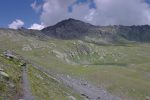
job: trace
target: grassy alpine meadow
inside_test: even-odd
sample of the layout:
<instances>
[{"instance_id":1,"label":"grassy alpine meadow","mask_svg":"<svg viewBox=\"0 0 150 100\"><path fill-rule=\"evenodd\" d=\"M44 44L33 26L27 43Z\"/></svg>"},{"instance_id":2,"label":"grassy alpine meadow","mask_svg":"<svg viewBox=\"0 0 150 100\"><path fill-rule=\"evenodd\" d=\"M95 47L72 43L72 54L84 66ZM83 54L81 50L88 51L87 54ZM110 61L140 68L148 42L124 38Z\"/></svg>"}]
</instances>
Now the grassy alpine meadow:
<instances>
[{"instance_id":1,"label":"grassy alpine meadow","mask_svg":"<svg viewBox=\"0 0 150 100\"><path fill-rule=\"evenodd\" d=\"M65 87L52 77L41 71L32 67L32 65L30 65L28 73L29 73L29 77L31 88L33 95L36 98L34 99L47 100L68 100L72 99L83 100L83 99L80 95L75 93L70 89Z\"/></svg>"},{"instance_id":2,"label":"grassy alpine meadow","mask_svg":"<svg viewBox=\"0 0 150 100\"><path fill-rule=\"evenodd\" d=\"M41 41L35 38L31 37L21 37L21 39L16 42L9 39L6 41L1 40L0 45L4 49L13 51L22 56L33 63L37 64L56 73L61 74L69 75L76 78L80 78L88 81L98 87L103 87L107 89L111 93L127 100L149 100L150 96L150 43L131 43L115 45L100 45L89 43L79 40L68 40L50 39L46 41ZM56 99L60 100L61 97L65 100L69 99L67 93L75 97L78 97L78 95L73 93L68 89L65 88L42 72L41 71L31 67L29 67L29 75L30 83L33 95L37 98L44 98L48 100L49 98Z\"/></svg>"},{"instance_id":3,"label":"grassy alpine meadow","mask_svg":"<svg viewBox=\"0 0 150 100\"><path fill-rule=\"evenodd\" d=\"M13 60L9 59L8 59L3 56L2 57L2 52L0 52L1 56L0 54L0 67L1 71L0 78L0 100L8 99L9 100L19 99L22 98L23 94L22 93L22 67L20 66L20 62L16 61L18 60L12 59Z\"/></svg>"},{"instance_id":4,"label":"grassy alpine meadow","mask_svg":"<svg viewBox=\"0 0 150 100\"><path fill-rule=\"evenodd\" d=\"M52 50L47 49L43 50L44 52L40 50L35 50L29 54L33 61L48 69L50 69L58 73L61 73L73 76L74 77L81 77L84 79L88 80L94 84L101 87L101 86L106 88L110 93L114 94L126 99L131 100L143 100L149 97L150 93L149 86L150 88L150 62L149 64L150 58L150 44L129 44L125 46L111 46L113 45L102 46L94 45L93 49L96 54L78 54L73 56L72 58L68 57L69 58L62 57L66 50L71 48L67 43L66 47L68 47L64 49L64 52L58 49L62 46L58 44L53 41L56 45L55 51L56 50L60 53L52 53L54 52L47 53ZM68 44L70 41L70 45L73 42L68 40ZM91 44L84 43L88 46ZM66 61L67 58L70 61ZM56 47L59 46L59 48ZM103 57L100 56L102 55Z\"/></svg>"}]
</instances>

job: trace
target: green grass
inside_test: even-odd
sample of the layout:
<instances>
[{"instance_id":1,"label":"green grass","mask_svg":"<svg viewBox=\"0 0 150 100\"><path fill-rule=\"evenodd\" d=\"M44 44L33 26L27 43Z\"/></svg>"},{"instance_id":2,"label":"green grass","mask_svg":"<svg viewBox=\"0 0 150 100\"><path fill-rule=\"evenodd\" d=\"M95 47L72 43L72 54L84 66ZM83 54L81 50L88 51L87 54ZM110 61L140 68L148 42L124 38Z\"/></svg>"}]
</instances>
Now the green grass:
<instances>
[{"instance_id":1,"label":"green grass","mask_svg":"<svg viewBox=\"0 0 150 100\"><path fill-rule=\"evenodd\" d=\"M33 96L36 98L34 99L47 100L70 100L69 97L69 96L73 96L74 97L78 100L79 100L83 99L78 95L80 94L77 94L72 91L68 88L62 86L62 84L57 81L46 74L36 69L31 66L30 68L29 66L29 77L31 85L31 90L32 88Z\"/></svg>"},{"instance_id":2,"label":"green grass","mask_svg":"<svg viewBox=\"0 0 150 100\"><path fill-rule=\"evenodd\" d=\"M75 77L82 77L88 80L89 80L98 86L102 86L106 88L111 93L127 99L136 100L141 100L145 99L146 96L149 96L150 92L148 88L150 83L150 76L146 75L150 73L150 68L149 64L150 58L150 48L148 47L143 47L143 43L139 45L134 45L129 47L127 46L97 46L98 49L103 49L104 52L105 50L106 56L103 60L104 61L97 61L98 63L86 65L71 65L61 60L58 60L58 58L51 54L46 54L44 58L44 59L37 55L32 56L32 60L41 65L47 68L55 71L59 73L69 74ZM119 61L115 62L113 56L112 58L111 54L118 55L118 60ZM82 60L88 59L89 58L84 55L83 55L85 59ZM35 49L36 54L40 54ZM45 53L46 49L44 52Z\"/></svg>"},{"instance_id":3,"label":"green grass","mask_svg":"<svg viewBox=\"0 0 150 100\"><path fill-rule=\"evenodd\" d=\"M128 100L145 100L146 96L150 96L150 60L150 44L148 43L135 43L129 44L131 43L120 45L91 45L91 43L88 43L82 42L86 45L91 48L93 52L96 52L94 54L86 55L83 54L74 56L73 58L68 58L71 62L75 62L78 64L72 64L68 63L63 59L57 58L55 54L51 52L53 51L51 50L56 50L62 53L64 53L69 50L74 51L76 51L74 43L79 44L77 43L81 43L77 40L63 40L53 39L46 41L40 41L30 37L25 37L18 42L13 42L10 40L6 41L6 39L2 38L0 45L4 49L9 49L14 51L32 62L40 65L57 73L66 74L68 74L72 76L77 77L83 78L89 81L98 86L100 86L104 87L110 92L113 94L117 95L124 98ZM51 91L46 89L47 88L51 88L51 87L43 85L40 87L38 87L35 85L31 87L35 89L33 89L33 94L35 90L35 95L43 95L47 98L50 95L54 96L58 93L46 94L49 93L44 91ZM30 71L31 81L35 82L37 78L32 72L40 74L44 77L48 77L41 72L31 68ZM43 47L37 48L33 48L32 44L34 43L31 41L27 41L30 39L36 42L37 44L42 45L47 45L51 47L52 48ZM25 44L31 45L32 49L32 51L22 51L22 46ZM48 80L52 83L48 83L45 80L43 84L53 84L54 87L58 85L57 82L55 82L51 79ZM64 95L61 91L59 96L65 99ZM34 84L39 84L43 82L44 81L40 80ZM52 47L52 43L56 45ZM86 66L83 62L87 62ZM100 59L101 56L103 56L103 59ZM37 94L36 89L39 90ZM80 59L77 59L79 55ZM57 92L60 89L56 89Z\"/></svg>"},{"instance_id":4,"label":"green grass","mask_svg":"<svg viewBox=\"0 0 150 100\"><path fill-rule=\"evenodd\" d=\"M9 76L9 80L2 79L4 80L2 81L1 79L0 88L0 96L3 97L1 98L6 97L6 99L17 99L17 98L19 99L22 95L22 85L21 81L22 77L21 79L22 74L20 73L22 73L22 69L19 65L19 62L15 60L9 60L2 56L0 56L0 68L4 69L4 72L8 74ZM11 87L10 84L13 84L14 86L15 87Z\"/></svg>"}]
</instances>

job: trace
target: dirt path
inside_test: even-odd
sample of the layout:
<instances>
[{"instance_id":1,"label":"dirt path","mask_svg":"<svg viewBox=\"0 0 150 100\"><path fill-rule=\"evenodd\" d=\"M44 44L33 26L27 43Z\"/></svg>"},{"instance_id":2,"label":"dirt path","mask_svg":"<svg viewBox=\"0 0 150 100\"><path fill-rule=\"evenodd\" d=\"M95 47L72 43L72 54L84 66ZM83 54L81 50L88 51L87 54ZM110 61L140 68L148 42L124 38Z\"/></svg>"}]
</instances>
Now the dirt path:
<instances>
[{"instance_id":1,"label":"dirt path","mask_svg":"<svg viewBox=\"0 0 150 100\"><path fill-rule=\"evenodd\" d=\"M28 79L28 73L27 75L28 70L27 66L24 66L23 69L23 89L24 95L23 100L34 100L34 96L33 98L32 94L30 90L30 87Z\"/></svg>"},{"instance_id":2,"label":"dirt path","mask_svg":"<svg viewBox=\"0 0 150 100\"><path fill-rule=\"evenodd\" d=\"M67 75L68 76L64 75L56 74L55 73L48 70L43 67L38 66L36 65L32 65L36 68L40 70L49 75L59 82L60 82L67 86L71 88L75 91L79 93L87 100L122 100L122 99L116 96L114 96L109 93L104 89L102 88L98 88L95 86L86 82L86 81L81 80L77 79L75 79Z\"/></svg>"},{"instance_id":3,"label":"dirt path","mask_svg":"<svg viewBox=\"0 0 150 100\"><path fill-rule=\"evenodd\" d=\"M69 76L67 76L61 75L60 78L64 84L65 84L72 88L86 98L86 99L91 100L121 100L119 97L115 96L114 96L109 93L104 89L102 88L98 88L95 86L85 81L72 78Z\"/></svg>"}]
</instances>

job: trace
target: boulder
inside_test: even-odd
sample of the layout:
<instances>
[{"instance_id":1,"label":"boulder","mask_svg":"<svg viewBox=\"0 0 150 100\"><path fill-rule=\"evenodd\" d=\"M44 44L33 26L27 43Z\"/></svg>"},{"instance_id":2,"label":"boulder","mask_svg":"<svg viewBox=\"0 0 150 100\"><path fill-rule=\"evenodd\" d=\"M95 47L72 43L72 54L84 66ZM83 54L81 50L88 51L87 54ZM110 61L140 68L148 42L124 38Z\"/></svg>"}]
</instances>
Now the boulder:
<instances>
[{"instance_id":1,"label":"boulder","mask_svg":"<svg viewBox=\"0 0 150 100\"><path fill-rule=\"evenodd\" d=\"M0 71L0 76L4 77L5 79L9 79L9 75L6 73L2 71Z\"/></svg>"},{"instance_id":2,"label":"boulder","mask_svg":"<svg viewBox=\"0 0 150 100\"><path fill-rule=\"evenodd\" d=\"M4 53L3 51L3 54L6 58L11 59L12 59L16 58L17 60L17 56L14 56L16 55L12 52L8 50L7 49Z\"/></svg>"}]
</instances>

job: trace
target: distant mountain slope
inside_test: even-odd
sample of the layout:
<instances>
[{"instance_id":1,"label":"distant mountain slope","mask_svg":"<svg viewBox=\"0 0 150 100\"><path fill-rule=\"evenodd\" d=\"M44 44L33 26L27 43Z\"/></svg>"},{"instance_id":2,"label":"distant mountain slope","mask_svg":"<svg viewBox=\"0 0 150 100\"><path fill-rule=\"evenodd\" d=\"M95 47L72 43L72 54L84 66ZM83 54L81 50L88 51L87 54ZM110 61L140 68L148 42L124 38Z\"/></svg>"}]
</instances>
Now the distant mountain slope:
<instances>
[{"instance_id":1,"label":"distant mountain slope","mask_svg":"<svg viewBox=\"0 0 150 100\"><path fill-rule=\"evenodd\" d=\"M11 33L16 34L20 34L25 36L29 36L36 37L43 40L50 38L67 39L78 39L83 40L89 42L101 44L102 43L106 44L109 43L120 43L129 41L142 42L150 42L150 27L149 25L135 26L123 26L119 25L109 26L95 26L88 23L83 22L83 21L73 19L69 18L71 19L64 20L56 24L57 25L47 27L40 31L36 30L30 30L23 28L16 30L10 29L6 29L0 28L0 34L9 34Z\"/></svg>"},{"instance_id":2,"label":"distant mountain slope","mask_svg":"<svg viewBox=\"0 0 150 100\"><path fill-rule=\"evenodd\" d=\"M92 25L88 23L83 22L78 20L72 19L68 19L63 21L62 21L53 26L48 27L43 29L44 30L41 30L44 34L49 36L52 37L63 39L80 39L85 40L89 42L102 43L110 43L118 41L121 38L119 37L115 34L113 34L109 32L102 31L100 27Z\"/></svg>"},{"instance_id":3,"label":"distant mountain slope","mask_svg":"<svg viewBox=\"0 0 150 100\"><path fill-rule=\"evenodd\" d=\"M90 24L86 23L85 23L81 21L73 19L68 19L66 20L65 20L56 24L56 25L48 27L42 30L43 33L49 36L60 38L67 39L80 38L90 33L90 31L94 28L96 27Z\"/></svg>"},{"instance_id":4,"label":"distant mountain slope","mask_svg":"<svg viewBox=\"0 0 150 100\"><path fill-rule=\"evenodd\" d=\"M28 36L35 37L41 40L46 40L44 39L50 38L48 36L44 34L40 31L36 30L31 30L23 28L17 29L18 30L4 28L0 28L0 35L4 35L9 36L13 34L15 35L19 35L19 34L24 36ZM13 38L12 37L12 39L13 39Z\"/></svg>"},{"instance_id":5,"label":"distant mountain slope","mask_svg":"<svg viewBox=\"0 0 150 100\"><path fill-rule=\"evenodd\" d=\"M108 26L100 27L102 30L110 33L115 33L128 40L133 41L146 42L150 42L150 26L148 25L143 25L139 26Z\"/></svg>"},{"instance_id":6,"label":"distant mountain slope","mask_svg":"<svg viewBox=\"0 0 150 100\"><path fill-rule=\"evenodd\" d=\"M150 40L150 26L146 25L140 26L95 26L88 23L83 22L78 20L72 19L68 19L63 21L62 21L53 26L47 27L42 30L41 31L45 34L52 37L64 39L79 39L87 37L91 39L92 37L92 41L94 38L95 40L100 39L104 40L106 42L114 42L122 40L136 41L141 42L149 42Z\"/></svg>"}]
</instances>

